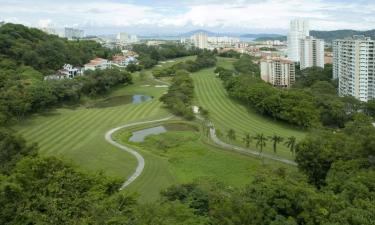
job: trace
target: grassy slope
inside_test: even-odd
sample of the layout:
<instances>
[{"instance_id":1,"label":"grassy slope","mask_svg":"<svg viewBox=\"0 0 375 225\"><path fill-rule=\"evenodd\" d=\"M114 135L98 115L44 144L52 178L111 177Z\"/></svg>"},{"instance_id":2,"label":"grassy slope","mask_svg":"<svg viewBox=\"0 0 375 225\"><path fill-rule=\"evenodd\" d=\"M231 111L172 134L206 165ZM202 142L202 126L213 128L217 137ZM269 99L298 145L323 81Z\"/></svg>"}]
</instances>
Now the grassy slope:
<instances>
[{"instance_id":1,"label":"grassy slope","mask_svg":"<svg viewBox=\"0 0 375 225\"><path fill-rule=\"evenodd\" d=\"M62 108L53 111L46 114L35 116L14 127L30 141L39 143L42 154L59 156L72 161L87 170L92 171L102 170L107 174L124 179L132 173L136 165L135 159L130 155L113 147L104 141L104 134L111 128L127 123L143 120L149 120L164 117L169 114L162 106L158 99L166 90L166 88L155 88L154 85L159 83L148 78L144 81L135 78L135 84L127 87L120 87L109 96L118 96L128 94L141 94L150 95L156 97L151 101L135 105L130 104L107 108L91 108L79 107L74 109ZM141 201L148 201L155 200L161 190L175 183L191 181L198 178L207 177L213 177L230 185L239 186L247 183L253 173L262 166L259 160L246 156L221 150L207 145L201 139L187 142L170 150L170 154L165 155L155 154L151 145L144 147L138 146L146 161L144 173L125 191L130 192L136 191L141 194ZM211 95L217 91L223 92L222 88L212 73L213 68L194 75L197 89L198 99L201 102L206 94ZM208 82L217 85L208 87L206 93L202 95L202 88L206 88L200 80L208 78ZM232 101L222 96L221 100L215 103L220 105L211 107L201 104L210 109L212 116L216 115L211 110L217 107L223 107L221 101ZM241 114L247 112L239 106L236 106ZM220 64L230 65L229 61L220 60ZM224 125L232 123L232 119L228 118L228 122L224 122ZM168 66L175 62L170 62L161 65ZM202 78L197 79L200 73ZM250 114L249 118L255 116Z\"/></svg>"},{"instance_id":2,"label":"grassy slope","mask_svg":"<svg viewBox=\"0 0 375 225\"><path fill-rule=\"evenodd\" d=\"M261 161L257 159L243 155L219 149L205 144L199 132L187 131L177 131L147 137L145 143L136 143L128 142L129 131L124 130L116 134L117 141L130 145L141 153L144 157L146 161L145 169L143 173L129 188L130 191L135 191L141 194L140 201L148 201L157 199L160 191L174 184L179 183L190 182L199 179L213 179L237 187L245 185L249 183L255 173L266 166L266 168L273 168L281 165L272 161L266 161L266 165L262 165ZM170 147L159 148L159 141ZM143 129L147 127L136 127L134 130ZM155 126L158 124L154 124L148 126Z\"/></svg>"},{"instance_id":3,"label":"grassy slope","mask_svg":"<svg viewBox=\"0 0 375 225\"><path fill-rule=\"evenodd\" d=\"M247 108L243 104L229 98L225 90L222 85L221 80L215 76L213 67L193 74L193 78L195 83L196 101L198 105L200 105L209 110L210 116L216 126L225 136L225 132L231 128L235 130L237 135L237 139L236 144L243 145L241 141L246 131L253 135L257 133L263 133L268 136L275 134L285 137L294 136L299 140L304 137L304 133L299 130L290 127L284 124L275 122L271 119L261 116L257 113ZM278 146L278 155L288 158L292 158L289 150L284 145L280 144ZM228 68L232 68L233 59L223 58L218 58L218 65ZM267 142L266 151L273 152L271 142ZM255 148L254 140L250 147Z\"/></svg>"},{"instance_id":4,"label":"grassy slope","mask_svg":"<svg viewBox=\"0 0 375 225\"><path fill-rule=\"evenodd\" d=\"M170 114L160 106L162 106L158 99L167 89L165 88L155 88L154 85L161 83L148 79L144 81L139 80L136 73L135 78L135 84L124 87L119 87L108 96L117 96L129 94L143 94L156 97L151 101L135 105L129 104L106 108L88 108L81 106L75 109L67 108L60 108L47 113L35 116L21 123L15 127L29 142L38 142L41 154L58 156L70 160L88 170L102 170L107 174L113 176L117 176L123 179L133 172L136 165L136 160L126 153L122 152L108 144L104 139L105 132L112 128L129 122L163 117ZM187 57L176 60L177 62L192 58ZM168 62L162 66L169 66L176 62ZM147 88L143 85L152 85Z\"/></svg>"}]
</instances>

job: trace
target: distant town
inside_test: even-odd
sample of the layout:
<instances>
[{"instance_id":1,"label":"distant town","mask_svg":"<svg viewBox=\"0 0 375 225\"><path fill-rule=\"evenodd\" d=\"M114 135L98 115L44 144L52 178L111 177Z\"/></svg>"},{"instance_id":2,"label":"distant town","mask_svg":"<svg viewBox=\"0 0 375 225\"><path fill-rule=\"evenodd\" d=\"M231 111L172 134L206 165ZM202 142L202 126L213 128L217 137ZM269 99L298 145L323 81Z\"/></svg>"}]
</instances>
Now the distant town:
<instances>
[{"instance_id":1,"label":"distant town","mask_svg":"<svg viewBox=\"0 0 375 225\"><path fill-rule=\"evenodd\" d=\"M260 68L262 79L276 87L287 88L294 84L296 79L296 67L300 70L313 67L323 68L326 64L333 65L333 79L338 80L338 95L343 96L352 96L362 101L367 101L375 98L375 70L369 69L374 63L374 51L375 41L363 35L356 35L328 42L310 35L309 21L302 19L291 20L286 40L282 38L269 38L265 37L257 39L243 40L239 37L227 36L220 35L216 36L210 35L204 31L198 31L187 37L174 37L173 42L179 43L188 48L193 48L213 50L220 52L234 51L242 54L246 54L256 57ZM86 36L84 30L65 26L64 32L58 32L51 26L39 28L49 34L56 35L72 40L93 40L110 49L119 48L123 54L115 55L112 60L98 58L93 59L82 67L78 67L67 64L55 74L45 77L45 79L58 79L71 78L82 75L84 71L90 70L111 68L112 66L125 67L131 63L136 64L138 55L131 50L133 44L145 43L149 46L157 46L171 41L159 37L149 38L141 38L137 35L121 32L114 36ZM5 23L0 22L0 26Z\"/></svg>"}]
</instances>

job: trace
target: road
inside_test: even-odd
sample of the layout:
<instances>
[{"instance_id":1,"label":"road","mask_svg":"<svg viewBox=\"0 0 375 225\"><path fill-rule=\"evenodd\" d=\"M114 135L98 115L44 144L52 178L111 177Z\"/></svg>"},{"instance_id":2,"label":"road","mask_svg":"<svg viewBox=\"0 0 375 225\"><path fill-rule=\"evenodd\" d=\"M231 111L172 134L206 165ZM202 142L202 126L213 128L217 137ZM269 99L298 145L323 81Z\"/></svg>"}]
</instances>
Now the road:
<instances>
[{"instance_id":1,"label":"road","mask_svg":"<svg viewBox=\"0 0 375 225\"><path fill-rule=\"evenodd\" d=\"M110 130L105 134L105 140L116 147L133 155L137 160L137 166L134 173L129 176L127 180L123 183L120 189L121 190L125 188L133 182L140 176L143 171L145 165L145 161L141 154L140 154L135 150L119 143L114 140L113 139L112 135L116 132L122 129L127 128L134 126L142 125L152 123L162 122L170 119L174 116L170 116L162 119L148 121L138 122L128 124L117 127Z\"/></svg>"},{"instance_id":2,"label":"road","mask_svg":"<svg viewBox=\"0 0 375 225\"><path fill-rule=\"evenodd\" d=\"M241 147L226 143L220 140L216 135L216 131L214 127L212 125L210 128L210 137L213 142L217 145L223 147L223 148L238 152L244 154L250 155L254 155L259 157L263 157L269 159L281 162L289 165L296 166L297 166L297 162L296 164L294 161L286 159L273 155L265 153L260 154L259 152Z\"/></svg>"}]
</instances>

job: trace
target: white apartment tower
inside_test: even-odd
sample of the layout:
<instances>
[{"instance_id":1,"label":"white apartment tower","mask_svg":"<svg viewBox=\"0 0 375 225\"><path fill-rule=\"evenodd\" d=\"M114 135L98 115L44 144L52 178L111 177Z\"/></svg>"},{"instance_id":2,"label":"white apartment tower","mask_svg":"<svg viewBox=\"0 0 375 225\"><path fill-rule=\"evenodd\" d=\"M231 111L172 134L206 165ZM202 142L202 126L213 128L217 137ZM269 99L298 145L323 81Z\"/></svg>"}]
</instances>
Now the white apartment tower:
<instances>
[{"instance_id":1,"label":"white apartment tower","mask_svg":"<svg viewBox=\"0 0 375 225\"><path fill-rule=\"evenodd\" d=\"M362 101L366 102L371 99L375 99L375 57L374 55L375 41L363 36L353 36L351 39L333 40L333 78L339 80L339 96L352 96Z\"/></svg>"},{"instance_id":2,"label":"white apartment tower","mask_svg":"<svg viewBox=\"0 0 375 225\"><path fill-rule=\"evenodd\" d=\"M302 70L311 67L319 67L324 68L324 40L320 39L317 39L310 36L300 39L300 52L299 54L300 58L299 63L300 61L300 69Z\"/></svg>"},{"instance_id":3,"label":"white apartment tower","mask_svg":"<svg viewBox=\"0 0 375 225\"><path fill-rule=\"evenodd\" d=\"M290 22L290 29L287 36L288 48L288 59L289 59L295 62L299 62L300 58L300 39L302 39L309 35L309 25L308 21L301 19L295 19Z\"/></svg>"},{"instance_id":4,"label":"white apartment tower","mask_svg":"<svg viewBox=\"0 0 375 225\"><path fill-rule=\"evenodd\" d=\"M194 46L200 49L207 49L208 47L208 37L206 33L201 32L199 33L198 33L192 36L191 39Z\"/></svg>"},{"instance_id":5,"label":"white apartment tower","mask_svg":"<svg viewBox=\"0 0 375 225\"><path fill-rule=\"evenodd\" d=\"M288 59L276 57L270 57L263 59L260 64L261 66L261 76L262 80L271 84L276 87L285 87L285 88L289 87L295 83L295 66L294 62Z\"/></svg>"}]
</instances>

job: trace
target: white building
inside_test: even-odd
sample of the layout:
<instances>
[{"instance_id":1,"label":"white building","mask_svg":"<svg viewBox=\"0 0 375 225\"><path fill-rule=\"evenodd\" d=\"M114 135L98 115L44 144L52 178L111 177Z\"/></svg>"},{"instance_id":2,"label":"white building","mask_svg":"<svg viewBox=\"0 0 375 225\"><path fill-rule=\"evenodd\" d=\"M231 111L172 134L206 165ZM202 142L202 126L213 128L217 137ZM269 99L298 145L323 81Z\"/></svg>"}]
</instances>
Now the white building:
<instances>
[{"instance_id":1,"label":"white building","mask_svg":"<svg viewBox=\"0 0 375 225\"><path fill-rule=\"evenodd\" d=\"M363 36L353 36L351 39L333 40L333 78L339 80L339 96L353 96L358 99L366 102L371 99L375 99L375 57L374 55L375 41Z\"/></svg>"},{"instance_id":2,"label":"white building","mask_svg":"<svg viewBox=\"0 0 375 225\"><path fill-rule=\"evenodd\" d=\"M136 35L130 35L130 34L123 32L121 32L117 34L117 38L118 42L122 43L123 44L129 44L138 42L138 36Z\"/></svg>"},{"instance_id":3,"label":"white building","mask_svg":"<svg viewBox=\"0 0 375 225\"><path fill-rule=\"evenodd\" d=\"M194 46L200 49L207 49L208 47L208 37L206 33L201 32L199 33L198 33L192 36L191 39Z\"/></svg>"},{"instance_id":4,"label":"white building","mask_svg":"<svg viewBox=\"0 0 375 225\"><path fill-rule=\"evenodd\" d=\"M290 29L287 36L288 48L288 58L291 60L295 62L299 62L300 58L300 39L302 39L309 35L309 25L308 21L300 19L295 19L290 22Z\"/></svg>"},{"instance_id":5,"label":"white building","mask_svg":"<svg viewBox=\"0 0 375 225\"><path fill-rule=\"evenodd\" d=\"M220 45L220 44L225 45L232 45L236 44L240 42L239 38L224 36L218 37L214 36L216 37L208 37L207 40L209 44L213 44Z\"/></svg>"},{"instance_id":6,"label":"white building","mask_svg":"<svg viewBox=\"0 0 375 225\"><path fill-rule=\"evenodd\" d=\"M81 76L83 73L82 69L79 67L73 67L73 66L69 64L65 64L62 69L58 70L58 72L57 73L53 75L45 76L44 80L55 80L68 79L72 79L77 76Z\"/></svg>"},{"instance_id":7,"label":"white building","mask_svg":"<svg viewBox=\"0 0 375 225\"><path fill-rule=\"evenodd\" d=\"M77 39L79 39L84 38L85 34L84 36L84 31L79 29L65 27L64 32L64 37L70 40Z\"/></svg>"},{"instance_id":8,"label":"white building","mask_svg":"<svg viewBox=\"0 0 375 225\"><path fill-rule=\"evenodd\" d=\"M299 52L300 60L299 59L301 71L302 70L311 67L319 67L324 68L324 40L320 39L317 39L310 36L300 39L300 54Z\"/></svg>"},{"instance_id":9,"label":"white building","mask_svg":"<svg viewBox=\"0 0 375 225\"><path fill-rule=\"evenodd\" d=\"M295 83L295 65L293 61L284 58L276 57L268 57L266 58L261 60L260 64L261 70L261 76L262 80L271 84L276 87L289 87Z\"/></svg>"},{"instance_id":10,"label":"white building","mask_svg":"<svg viewBox=\"0 0 375 225\"><path fill-rule=\"evenodd\" d=\"M91 70L102 69L102 70L106 69L111 68L111 62L105 59L99 58L95 58L88 63L84 65L84 71Z\"/></svg>"}]
</instances>

